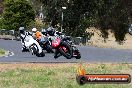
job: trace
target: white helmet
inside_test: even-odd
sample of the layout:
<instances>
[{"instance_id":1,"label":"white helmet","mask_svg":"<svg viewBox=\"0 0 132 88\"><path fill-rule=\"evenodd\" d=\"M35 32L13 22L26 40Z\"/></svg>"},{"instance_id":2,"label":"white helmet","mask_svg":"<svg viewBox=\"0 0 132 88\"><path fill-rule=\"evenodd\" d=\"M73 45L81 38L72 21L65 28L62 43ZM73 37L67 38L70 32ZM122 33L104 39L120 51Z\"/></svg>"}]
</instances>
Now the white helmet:
<instances>
[{"instance_id":1,"label":"white helmet","mask_svg":"<svg viewBox=\"0 0 132 88\"><path fill-rule=\"evenodd\" d=\"M33 27L32 32L36 32L37 30L38 29L34 28Z\"/></svg>"}]
</instances>

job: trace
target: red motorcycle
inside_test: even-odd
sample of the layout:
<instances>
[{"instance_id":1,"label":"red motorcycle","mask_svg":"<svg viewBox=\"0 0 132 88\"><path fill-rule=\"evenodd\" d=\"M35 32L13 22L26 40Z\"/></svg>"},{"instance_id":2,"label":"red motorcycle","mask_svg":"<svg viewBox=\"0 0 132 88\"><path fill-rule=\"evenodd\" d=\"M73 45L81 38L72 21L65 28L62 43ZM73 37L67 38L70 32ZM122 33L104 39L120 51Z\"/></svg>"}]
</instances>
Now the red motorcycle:
<instances>
[{"instance_id":1,"label":"red motorcycle","mask_svg":"<svg viewBox=\"0 0 132 88\"><path fill-rule=\"evenodd\" d=\"M72 52L73 54L72 49L67 42L61 40L61 38L54 38L56 39L52 40L52 48L54 48L56 50L55 55L60 54L67 58L67 59L71 59L72 57Z\"/></svg>"}]
</instances>

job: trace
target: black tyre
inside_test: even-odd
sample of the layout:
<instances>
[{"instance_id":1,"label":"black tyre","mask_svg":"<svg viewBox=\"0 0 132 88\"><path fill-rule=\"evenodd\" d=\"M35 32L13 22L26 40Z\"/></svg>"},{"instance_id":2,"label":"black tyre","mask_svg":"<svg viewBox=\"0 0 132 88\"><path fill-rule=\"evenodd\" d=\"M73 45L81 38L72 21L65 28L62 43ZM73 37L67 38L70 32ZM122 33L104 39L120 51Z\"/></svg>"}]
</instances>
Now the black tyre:
<instances>
[{"instance_id":1,"label":"black tyre","mask_svg":"<svg viewBox=\"0 0 132 88\"><path fill-rule=\"evenodd\" d=\"M76 55L72 57L76 57L74 58L79 59L81 58L81 54L80 54L79 50L75 50L74 52Z\"/></svg>"},{"instance_id":2,"label":"black tyre","mask_svg":"<svg viewBox=\"0 0 132 88\"><path fill-rule=\"evenodd\" d=\"M33 54L37 54L38 52L38 48L36 44L32 44L29 48L32 53Z\"/></svg>"},{"instance_id":3,"label":"black tyre","mask_svg":"<svg viewBox=\"0 0 132 88\"><path fill-rule=\"evenodd\" d=\"M68 59L71 59L73 54L72 52L72 48L65 42L61 42L60 46L63 47L65 47L67 50L67 52L64 51L62 47L61 49L59 46L59 51L62 55Z\"/></svg>"},{"instance_id":4,"label":"black tyre","mask_svg":"<svg viewBox=\"0 0 132 88\"><path fill-rule=\"evenodd\" d=\"M44 57L45 55L46 54L42 51L39 55L39 53L36 54L37 57Z\"/></svg>"},{"instance_id":5,"label":"black tyre","mask_svg":"<svg viewBox=\"0 0 132 88\"><path fill-rule=\"evenodd\" d=\"M75 57L76 59L80 59L81 58L81 54L80 53L76 56Z\"/></svg>"},{"instance_id":6,"label":"black tyre","mask_svg":"<svg viewBox=\"0 0 132 88\"><path fill-rule=\"evenodd\" d=\"M77 48L77 47L74 46L72 47L73 51L73 57L77 58L75 59L80 59L81 58L81 54Z\"/></svg>"}]
</instances>

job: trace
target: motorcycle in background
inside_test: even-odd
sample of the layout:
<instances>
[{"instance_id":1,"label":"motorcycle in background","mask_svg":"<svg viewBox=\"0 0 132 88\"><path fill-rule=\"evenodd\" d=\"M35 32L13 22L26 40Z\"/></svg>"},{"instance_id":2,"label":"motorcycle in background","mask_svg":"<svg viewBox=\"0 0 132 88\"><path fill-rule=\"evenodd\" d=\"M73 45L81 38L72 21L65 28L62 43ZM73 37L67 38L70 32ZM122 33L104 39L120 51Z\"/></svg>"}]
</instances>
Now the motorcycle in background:
<instances>
[{"instance_id":1,"label":"motorcycle in background","mask_svg":"<svg viewBox=\"0 0 132 88\"><path fill-rule=\"evenodd\" d=\"M70 46L71 48L72 46L72 51L73 53L72 57L76 57L74 58L79 59L81 58L81 54L79 50L73 42L72 42L70 37L65 37L64 36L63 41L66 41Z\"/></svg>"},{"instance_id":2,"label":"motorcycle in background","mask_svg":"<svg viewBox=\"0 0 132 88\"><path fill-rule=\"evenodd\" d=\"M32 55L35 55L39 57L44 57L45 55L45 53L43 52L41 47L37 41L35 40L34 39L30 33L28 32L27 32L23 35L21 35L21 39L23 39L22 45L27 49L32 52Z\"/></svg>"},{"instance_id":3,"label":"motorcycle in background","mask_svg":"<svg viewBox=\"0 0 132 88\"><path fill-rule=\"evenodd\" d=\"M41 39L43 39L43 41L37 40L40 45L41 46L43 50L45 50L49 53L54 53L54 51L52 49L51 43L50 42L48 38L49 37L44 36L43 35Z\"/></svg>"}]
</instances>

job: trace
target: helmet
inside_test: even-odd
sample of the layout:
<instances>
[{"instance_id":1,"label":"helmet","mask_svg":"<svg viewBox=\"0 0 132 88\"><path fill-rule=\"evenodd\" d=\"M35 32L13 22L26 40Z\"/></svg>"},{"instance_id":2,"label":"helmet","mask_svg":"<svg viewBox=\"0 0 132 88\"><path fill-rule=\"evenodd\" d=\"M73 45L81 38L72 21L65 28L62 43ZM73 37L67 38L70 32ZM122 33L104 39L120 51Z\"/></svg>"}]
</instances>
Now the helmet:
<instances>
[{"instance_id":1,"label":"helmet","mask_svg":"<svg viewBox=\"0 0 132 88\"><path fill-rule=\"evenodd\" d=\"M41 32L43 35L46 35L47 33L46 29L42 29Z\"/></svg>"},{"instance_id":2,"label":"helmet","mask_svg":"<svg viewBox=\"0 0 132 88\"><path fill-rule=\"evenodd\" d=\"M25 30L24 31L25 28L24 27L20 27L19 30L20 34L24 34Z\"/></svg>"},{"instance_id":3,"label":"helmet","mask_svg":"<svg viewBox=\"0 0 132 88\"><path fill-rule=\"evenodd\" d=\"M36 32L37 30L38 29L34 28L33 27L32 32Z\"/></svg>"},{"instance_id":4,"label":"helmet","mask_svg":"<svg viewBox=\"0 0 132 88\"><path fill-rule=\"evenodd\" d=\"M47 30L47 32L50 36L54 36L55 30L53 27L49 27Z\"/></svg>"}]
</instances>

